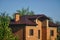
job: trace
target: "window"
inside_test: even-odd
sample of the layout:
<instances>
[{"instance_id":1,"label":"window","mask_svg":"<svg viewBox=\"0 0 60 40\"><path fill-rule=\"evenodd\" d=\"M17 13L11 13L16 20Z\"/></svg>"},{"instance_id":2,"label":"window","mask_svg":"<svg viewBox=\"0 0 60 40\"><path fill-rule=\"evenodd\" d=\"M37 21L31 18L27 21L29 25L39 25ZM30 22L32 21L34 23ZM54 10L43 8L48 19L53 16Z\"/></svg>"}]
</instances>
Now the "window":
<instances>
[{"instance_id":1,"label":"window","mask_svg":"<svg viewBox=\"0 0 60 40\"><path fill-rule=\"evenodd\" d=\"M38 39L40 39L40 30L38 30Z\"/></svg>"},{"instance_id":2,"label":"window","mask_svg":"<svg viewBox=\"0 0 60 40\"><path fill-rule=\"evenodd\" d=\"M54 31L52 29L50 32L51 37L52 36L54 35Z\"/></svg>"},{"instance_id":3,"label":"window","mask_svg":"<svg viewBox=\"0 0 60 40\"><path fill-rule=\"evenodd\" d=\"M30 36L34 35L33 34L33 29L30 29Z\"/></svg>"}]
</instances>

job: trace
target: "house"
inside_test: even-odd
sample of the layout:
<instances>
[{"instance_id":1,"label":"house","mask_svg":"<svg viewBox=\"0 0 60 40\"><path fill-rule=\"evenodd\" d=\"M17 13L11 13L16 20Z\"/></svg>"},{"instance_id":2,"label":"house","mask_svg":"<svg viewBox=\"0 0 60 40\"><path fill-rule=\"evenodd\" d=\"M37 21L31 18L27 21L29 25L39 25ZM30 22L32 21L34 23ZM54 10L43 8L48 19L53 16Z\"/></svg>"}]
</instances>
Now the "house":
<instances>
[{"instance_id":1,"label":"house","mask_svg":"<svg viewBox=\"0 0 60 40\"><path fill-rule=\"evenodd\" d=\"M42 15L28 15L20 16L19 13L15 13L15 19L11 20L10 22L10 26L12 29L13 34L17 36L19 39L20 40L56 40L57 36L57 25L54 23L49 21L49 19L46 15L40 14Z\"/></svg>"}]
</instances>

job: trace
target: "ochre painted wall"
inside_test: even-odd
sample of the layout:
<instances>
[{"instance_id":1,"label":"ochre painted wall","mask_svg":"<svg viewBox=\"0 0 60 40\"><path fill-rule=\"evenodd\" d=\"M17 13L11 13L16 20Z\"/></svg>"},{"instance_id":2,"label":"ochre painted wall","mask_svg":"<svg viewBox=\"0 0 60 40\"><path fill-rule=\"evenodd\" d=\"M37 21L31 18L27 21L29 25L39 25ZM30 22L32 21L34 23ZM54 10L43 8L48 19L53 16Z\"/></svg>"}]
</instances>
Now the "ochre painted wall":
<instances>
[{"instance_id":1,"label":"ochre painted wall","mask_svg":"<svg viewBox=\"0 0 60 40\"><path fill-rule=\"evenodd\" d=\"M47 21L45 20L43 21L42 22L42 40L47 40Z\"/></svg>"},{"instance_id":2,"label":"ochre painted wall","mask_svg":"<svg viewBox=\"0 0 60 40\"><path fill-rule=\"evenodd\" d=\"M40 20L36 19L36 23L39 25L35 26L26 26L26 40L45 40L43 39L48 40L55 40L57 37L57 28L55 27L49 27L48 22L48 20L46 20L42 22ZM32 36L29 35L29 30L32 29L34 30L34 35ZM50 36L50 30L54 30L54 36ZM38 30L40 30L40 39L38 39ZM42 30L42 26L46 27L44 28ZM44 30L46 32L41 32ZM46 36L44 39L43 36ZM46 31L45 29L46 28ZM43 34L44 33L46 34Z\"/></svg>"},{"instance_id":3,"label":"ochre painted wall","mask_svg":"<svg viewBox=\"0 0 60 40\"><path fill-rule=\"evenodd\" d=\"M54 40L57 38L57 28L55 27L51 28L53 27L48 27L47 30L47 40L51 40L49 39ZM50 30L53 30L54 32L54 36L51 36L50 34Z\"/></svg>"},{"instance_id":4,"label":"ochre painted wall","mask_svg":"<svg viewBox=\"0 0 60 40\"><path fill-rule=\"evenodd\" d=\"M57 37L57 27L49 27L48 24L49 20L47 20L47 40L55 40ZM54 32L54 36L51 36L50 34L50 30L53 30Z\"/></svg>"},{"instance_id":5,"label":"ochre painted wall","mask_svg":"<svg viewBox=\"0 0 60 40\"><path fill-rule=\"evenodd\" d=\"M35 26L26 26L26 40L42 40L42 30L41 32L42 28L41 30L42 26L42 25L41 21L40 21L36 19L36 23L39 25ZM30 36L29 34L29 30L32 29L34 30L34 32L33 36ZM40 39L38 39L38 30L40 30Z\"/></svg>"}]
</instances>

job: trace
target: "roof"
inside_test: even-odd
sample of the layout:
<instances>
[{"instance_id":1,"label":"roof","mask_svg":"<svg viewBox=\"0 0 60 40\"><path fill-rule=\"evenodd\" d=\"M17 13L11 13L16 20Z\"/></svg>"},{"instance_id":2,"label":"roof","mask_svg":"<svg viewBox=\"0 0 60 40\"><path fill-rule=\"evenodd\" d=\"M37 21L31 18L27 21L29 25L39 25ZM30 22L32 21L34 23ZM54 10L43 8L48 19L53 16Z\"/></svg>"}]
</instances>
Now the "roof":
<instances>
[{"instance_id":1,"label":"roof","mask_svg":"<svg viewBox=\"0 0 60 40\"><path fill-rule=\"evenodd\" d=\"M13 20L11 20L10 24L20 24L31 25L37 25L36 22L33 21L38 18L38 19L42 21L46 19L50 19L48 17L43 14L39 15L27 15L21 16L19 21L16 22L13 18ZM56 26L57 26L57 25L51 22L49 22L49 26L53 27Z\"/></svg>"},{"instance_id":2,"label":"roof","mask_svg":"<svg viewBox=\"0 0 60 40\"><path fill-rule=\"evenodd\" d=\"M32 25L38 25L33 21L31 21L38 18L44 17L48 19L48 17L42 14L40 15L27 15L21 16L19 21L17 23L14 19L12 20L11 20L10 24L21 24ZM42 19L43 19L44 18L42 18Z\"/></svg>"},{"instance_id":3,"label":"roof","mask_svg":"<svg viewBox=\"0 0 60 40\"><path fill-rule=\"evenodd\" d=\"M10 24L22 24L31 25L35 25L37 24L31 21L27 18L24 16L22 16L19 21L16 22L13 18L13 20L11 20Z\"/></svg>"},{"instance_id":4,"label":"roof","mask_svg":"<svg viewBox=\"0 0 60 40\"><path fill-rule=\"evenodd\" d=\"M53 22L49 21L49 25L48 23L49 27L57 27L58 25Z\"/></svg>"}]
</instances>

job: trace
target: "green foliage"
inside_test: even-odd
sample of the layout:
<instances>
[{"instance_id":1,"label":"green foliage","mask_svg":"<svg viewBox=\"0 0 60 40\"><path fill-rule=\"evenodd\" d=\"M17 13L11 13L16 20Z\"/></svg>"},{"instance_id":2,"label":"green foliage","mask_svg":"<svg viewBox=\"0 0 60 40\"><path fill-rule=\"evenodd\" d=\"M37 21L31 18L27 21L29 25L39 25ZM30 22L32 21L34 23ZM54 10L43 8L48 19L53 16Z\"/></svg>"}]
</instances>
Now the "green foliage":
<instances>
[{"instance_id":1,"label":"green foliage","mask_svg":"<svg viewBox=\"0 0 60 40\"><path fill-rule=\"evenodd\" d=\"M0 18L0 40L17 40L16 36L15 38L14 35L12 33L11 29L7 26L9 26L9 16L4 13L1 13Z\"/></svg>"},{"instance_id":2,"label":"green foliage","mask_svg":"<svg viewBox=\"0 0 60 40\"><path fill-rule=\"evenodd\" d=\"M25 8L27 9L22 8L21 10L17 10L17 13L20 13L20 16L27 15L35 15L33 11L29 11L29 8ZM13 14L13 18L15 18L15 14Z\"/></svg>"},{"instance_id":3,"label":"green foliage","mask_svg":"<svg viewBox=\"0 0 60 40\"><path fill-rule=\"evenodd\" d=\"M60 35L58 35L57 38L57 40L60 40Z\"/></svg>"},{"instance_id":4,"label":"green foliage","mask_svg":"<svg viewBox=\"0 0 60 40\"><path fill-rule=\"evenodd\" d=\"M24 9L23 7L22 10L17 10L18 14L19 12L21 16L26 15L34 15L34 12L33 11L29 11L29 8Z\"/></svg>"}]
</instances>

